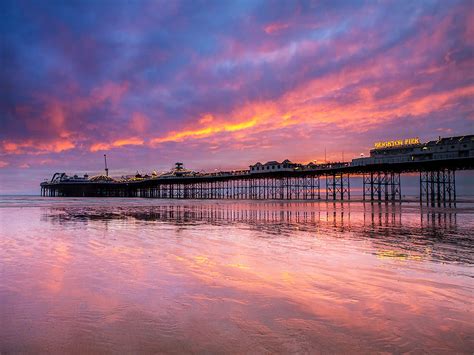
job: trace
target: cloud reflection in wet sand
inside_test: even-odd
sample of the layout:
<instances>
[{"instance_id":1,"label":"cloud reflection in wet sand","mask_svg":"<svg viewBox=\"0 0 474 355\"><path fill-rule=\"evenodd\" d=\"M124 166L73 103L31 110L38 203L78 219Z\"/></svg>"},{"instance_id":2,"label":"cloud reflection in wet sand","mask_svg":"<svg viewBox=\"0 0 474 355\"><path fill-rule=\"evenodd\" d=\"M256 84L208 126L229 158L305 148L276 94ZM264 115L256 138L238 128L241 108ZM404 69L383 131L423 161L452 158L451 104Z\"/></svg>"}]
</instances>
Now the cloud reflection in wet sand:
<instances>
[{"instance_id":1,"label":"cloud reflection in wet sand","mask_svg":"<svg viewBox=\"0 0 474 355\"><path fill-rule=\"evenodd\" d=\"M0 213L3 228L1 241L2 279L1 291L3 328L0 332L1 351L85 351L262 352L327 351L331 352L406 351L469 352L473 348L472 303L472 242L473 212L468 209L420 212L417 207L378 206L373 207L356 204L264 203L144 202L140 207L119 201L91 207L81 202L65 207L3 208Z\"/></svg>"}]
</instances>

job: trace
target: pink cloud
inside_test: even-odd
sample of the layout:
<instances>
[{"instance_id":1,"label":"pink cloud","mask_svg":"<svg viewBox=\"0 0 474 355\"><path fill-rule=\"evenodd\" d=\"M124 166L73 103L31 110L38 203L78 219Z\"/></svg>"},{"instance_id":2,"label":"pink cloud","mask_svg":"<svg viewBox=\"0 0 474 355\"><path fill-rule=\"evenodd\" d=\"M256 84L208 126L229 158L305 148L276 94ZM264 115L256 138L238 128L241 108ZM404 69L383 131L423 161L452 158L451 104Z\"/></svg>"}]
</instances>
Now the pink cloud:
<instances>
[{"instance_id":1,"label":"pink cloud","mask_svg":"<svg viewBox=\"0 0 474 355\"><path fill-rule=\"evenodd\" d=\"M289 24L285 23L273 23L264 27L264 31L268 34L272 34L276 32L279 32L288 28L289 26Z\"/></svg>"},{"instance_id":2,"label":"pink cloud","mask_svg":"<svg viewBox=\"0 0 474 355\"><path fill-rule=\"evenodd\" d=\"M138 133L144 133L148 128L150 124L150 119L144 114L140 112L134 112L132 116L132 118L129 125L130 129Z\"/></svg>"}]
</instances>

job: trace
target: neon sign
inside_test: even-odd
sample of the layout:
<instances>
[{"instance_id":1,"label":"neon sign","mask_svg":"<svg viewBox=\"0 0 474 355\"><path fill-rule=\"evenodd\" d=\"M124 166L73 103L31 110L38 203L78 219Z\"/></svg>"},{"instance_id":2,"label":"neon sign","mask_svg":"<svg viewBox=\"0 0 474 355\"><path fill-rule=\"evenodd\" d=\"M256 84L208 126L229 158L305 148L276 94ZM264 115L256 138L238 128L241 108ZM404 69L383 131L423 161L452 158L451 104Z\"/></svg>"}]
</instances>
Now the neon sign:
<instances>
[{"instance_id":1,"label":"neon sign","mask_svg":"<svg viewBox=\"0 0 474 355\"><path fill-rule=\"evenodd\" d=\"M414 138L411 138L403 139L388 141L377 142L373 145L376 149L387 148L398 147L410 145L420 144L420 141L418 137Z\"/></svg>"}]
</instances>

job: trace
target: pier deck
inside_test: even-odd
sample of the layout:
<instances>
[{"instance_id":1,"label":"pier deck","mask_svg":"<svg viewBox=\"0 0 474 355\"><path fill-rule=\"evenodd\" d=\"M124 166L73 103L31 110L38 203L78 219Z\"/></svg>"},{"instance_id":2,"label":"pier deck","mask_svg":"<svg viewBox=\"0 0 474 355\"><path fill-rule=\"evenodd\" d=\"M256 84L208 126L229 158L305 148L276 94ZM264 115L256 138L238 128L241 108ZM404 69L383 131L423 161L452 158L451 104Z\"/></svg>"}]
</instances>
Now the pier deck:
<instances>
[{"instance_id":1,"label":"pier deck","mask_svg":"<svg viewBox=\"0 0 474 355\"><path fill-rule=\"evenodd\" d=\"M182 199L251 199L298 200L350 200L351 192L350 177L361 177L363 181L363 199L370 201L400 201L402 194L400 174L420 173L420 201L430 205L440 205L456 202L455 170L474 170L474 157L462 157L464 158L432 160L398 163L355 165L348 163L326 164L324 168L295 170L291 171L263 171L259 173L247 171L201 174L193 176L159 177L152 177L134 181L95 181L63 182L59 181L45 182L41 184L41 192L43 196L105 197L136 197Z\"/></svg>"}]
</instances>

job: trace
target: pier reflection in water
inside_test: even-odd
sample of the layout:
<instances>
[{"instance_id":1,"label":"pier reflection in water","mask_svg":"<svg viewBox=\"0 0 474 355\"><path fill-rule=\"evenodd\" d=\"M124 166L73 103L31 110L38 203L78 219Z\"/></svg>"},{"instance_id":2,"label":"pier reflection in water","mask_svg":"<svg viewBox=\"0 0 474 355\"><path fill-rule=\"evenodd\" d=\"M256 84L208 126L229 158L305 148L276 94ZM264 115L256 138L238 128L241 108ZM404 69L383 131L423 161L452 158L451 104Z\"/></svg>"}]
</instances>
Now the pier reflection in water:
<instances>
[{"instance_id":1,"label":"pier reflection in water","mask_svg":"<svg viewBox=\"0 0 474 355\"><path fill-rule=\"evenodd\" d=\"M423 210L417 205L344 203L252 202L108 200L65 199L38 203L37 207L21 208L15 202L0 209L2 232L0 256L3 271L0 290L3 326L0 332L0 351L69 351L79 349L86 352L120 351L211 352L336 352L401 351L472 352L474 328L472 322L474 211L465 205L457 209Z\"/></svg>"}]
</instances>

